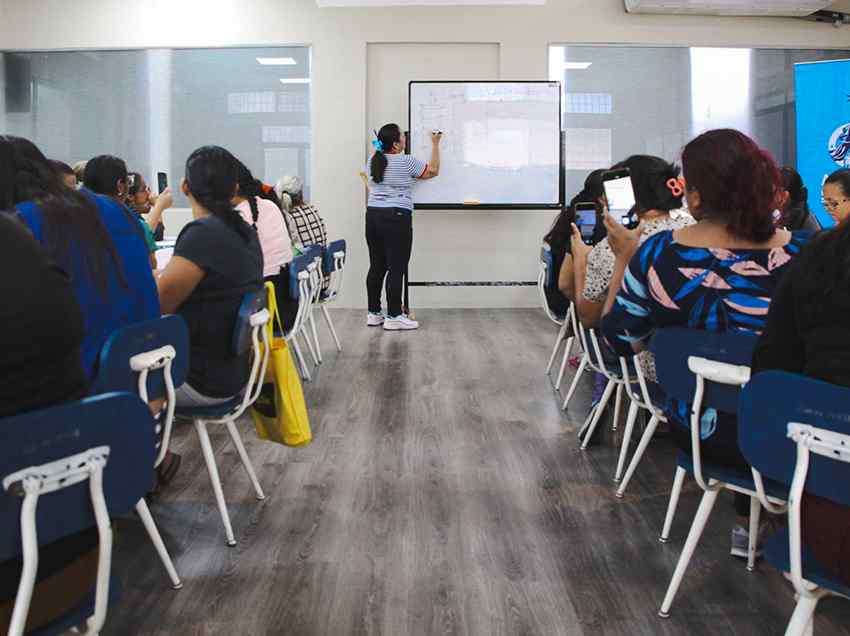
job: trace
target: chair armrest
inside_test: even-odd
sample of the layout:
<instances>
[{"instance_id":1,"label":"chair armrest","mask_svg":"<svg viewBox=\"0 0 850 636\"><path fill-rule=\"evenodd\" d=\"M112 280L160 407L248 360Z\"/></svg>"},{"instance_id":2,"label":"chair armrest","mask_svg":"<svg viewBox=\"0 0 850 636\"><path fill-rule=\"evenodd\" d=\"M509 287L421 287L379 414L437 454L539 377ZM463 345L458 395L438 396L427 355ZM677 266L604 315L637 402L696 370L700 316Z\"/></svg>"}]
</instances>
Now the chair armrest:
<instances>
[{"instance_id":1,"label":"chair armrest","mask_svg":"<svg viewBox=\"0 0 850 636\"><path fill-rule=\"evenodd\" d=\"M742 386L749 382L751 375L751 371L750 367L719 362L696 356L689 356L688 361L689 369L694 373L712 382L729 385Z\"/></svg>"}]
</instances>

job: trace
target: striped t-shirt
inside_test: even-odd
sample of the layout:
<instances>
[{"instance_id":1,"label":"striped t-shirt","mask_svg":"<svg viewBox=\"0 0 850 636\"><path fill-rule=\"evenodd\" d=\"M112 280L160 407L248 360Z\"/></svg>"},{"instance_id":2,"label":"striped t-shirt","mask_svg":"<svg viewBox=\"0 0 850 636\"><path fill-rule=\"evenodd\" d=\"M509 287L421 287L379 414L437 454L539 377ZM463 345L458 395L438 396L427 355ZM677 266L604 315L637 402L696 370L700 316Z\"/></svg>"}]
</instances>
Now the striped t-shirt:
<instances>
[{"instance_id":1,"label":"striped t-shirt","mask_svg":"<svg viewBox=\"0 0 850 636\"><path fill-rule=\"evenodd\" d=\"M388 163L384 173L384 179L379 183L374 182L371 175L371 167L367 164L367 174L369 174L369 181L370 191L368 199L368 206L382 208L400 208L413 212L412 188L416 179L422 176L428 165L423 161L406 154L385 154Z\"/></svg>"}]
</instances>

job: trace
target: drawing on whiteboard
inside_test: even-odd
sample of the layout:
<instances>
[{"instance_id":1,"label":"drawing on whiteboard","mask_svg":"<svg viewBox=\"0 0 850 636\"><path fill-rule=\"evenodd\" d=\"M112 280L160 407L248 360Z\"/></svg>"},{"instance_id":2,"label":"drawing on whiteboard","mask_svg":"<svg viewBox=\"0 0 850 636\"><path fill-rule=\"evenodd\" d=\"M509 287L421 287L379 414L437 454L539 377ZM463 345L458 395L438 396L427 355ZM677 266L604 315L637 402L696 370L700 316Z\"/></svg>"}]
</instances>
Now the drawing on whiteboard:
<instances>
[{"instance_id":1,"label":"drawing on whiteboard","mask_svg":"<svg viewBox=\"0 0 850 636\"><path fill-rule=\"evenodd\" d=\"M438 178L417 184L413 197L418 204L461 204L465 201L475 201L485 205L553 205L559 202L560 138L560 89L558 83L538 82L518 83L498 82L454 83L448 82L412 82L410 88L410 152L424 160L430 156L432 130L443 131L441 147L441 172Z\"/></svg>"}]
</instances>

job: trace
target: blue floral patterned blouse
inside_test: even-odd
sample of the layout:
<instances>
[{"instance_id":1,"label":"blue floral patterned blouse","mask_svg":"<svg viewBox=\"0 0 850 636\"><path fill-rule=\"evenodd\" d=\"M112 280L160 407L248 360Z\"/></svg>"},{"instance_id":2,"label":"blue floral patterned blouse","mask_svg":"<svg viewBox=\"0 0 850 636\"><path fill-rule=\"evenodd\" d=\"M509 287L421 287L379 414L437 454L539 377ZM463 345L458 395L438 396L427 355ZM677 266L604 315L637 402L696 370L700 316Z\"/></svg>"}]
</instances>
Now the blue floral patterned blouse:
<instances>
[{"instance_id":1,"label":"blue floral patterned blouse","mask_svg":"<svg viewBox=\"0 0 850 636\"><path fill-rule=\"evenodd\" d=\"M652 236L639 249L630 262L612 310L603 320L601 330L609 347L619 355L633 355L632 343L649 339L656 328L679 326L716 332L741 331L760 333L764 327L771 299L781 277L807 240L808 234L793 234L791 240L782 247L759 249L731 249L692 247L676 243L670 230ZM667 410L672 419L686 426L689 419L689 406L683 403L671 402ZM716 417L707 411L702 422L702 437L708 437L716 428Z\"/></svg>"}]
</instances>

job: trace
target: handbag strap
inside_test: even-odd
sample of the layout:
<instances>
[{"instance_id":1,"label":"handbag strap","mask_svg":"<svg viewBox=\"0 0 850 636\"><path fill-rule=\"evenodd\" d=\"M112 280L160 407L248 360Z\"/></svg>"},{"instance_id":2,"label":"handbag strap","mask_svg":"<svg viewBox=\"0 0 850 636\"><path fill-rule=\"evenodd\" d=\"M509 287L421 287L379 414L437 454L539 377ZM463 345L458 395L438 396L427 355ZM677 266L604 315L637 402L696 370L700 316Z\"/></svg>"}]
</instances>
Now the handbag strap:
<instances>
[{"instance_id":1,"label":"handbag strap","mask_svg":"<svg viewBox=\"0 0 850 636\"><path fill-rule=\"evenodd\" d=\"M277 323L278 328L280 329L281 337L283 337L285 333L281 321L276 299L276 293L274 283L268 280L265 284L268 295L268 305L271 316L267 326L269 338L269 342L271 342L274 336L274 323Z\"/></svg>"}]
</instances>

